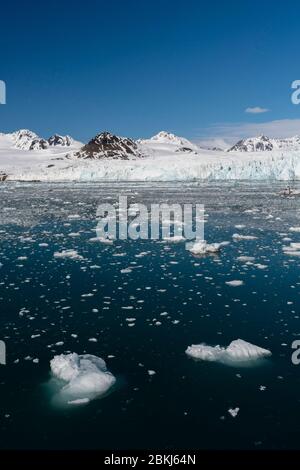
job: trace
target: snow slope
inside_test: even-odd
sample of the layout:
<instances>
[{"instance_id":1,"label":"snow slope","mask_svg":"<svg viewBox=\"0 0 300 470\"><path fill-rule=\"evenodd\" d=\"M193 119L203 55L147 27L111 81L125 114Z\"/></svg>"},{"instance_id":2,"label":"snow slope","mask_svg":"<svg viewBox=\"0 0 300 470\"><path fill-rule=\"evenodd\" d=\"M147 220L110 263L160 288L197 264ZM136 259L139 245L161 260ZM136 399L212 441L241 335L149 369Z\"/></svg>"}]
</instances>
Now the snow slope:
<instances>
[{"instance_id":1,"label":"snow slope","mask_svg":"<svg viewBox=\"0 0 300 470\"><path fill-rule=\"evenodd\" d=\"M231 152L207 150L198 147L186 140L167 133L163 132L150 139L136 141L138 151L129 159L110 157L111 152L104 153L101 158L81 158L82 144L73 140L70 146L54 145L45 149L33 150L24 150L16 147L10 134L0 134L0 179L30 181L34 180L43 181L161 181L226 180L232 179L277 180L300 180L300 149L293 140L294 145L263 151L250 151L236 150Z\"/></svg>"},{"instance_id":2,"label":"snow slope","mask_svg":"<svg viewBox=\"0 0 300 470\"><path fill-rule=\"evenodd\" d=\"M197 153L200 150L197 146L185 138L176 136L174 134L162 131L157 134L149 139L141 139L137 141L141 146L144 150L148 151L148 154L154 154L157 152L161 155L179 152L190 152L192 151Z\"/></svg>"},{"instance_id":3,"label":"snow slope","mask_svg":"<svg viewBox=\"0 0 300 470\"><path fill-rule=\"evenodd\" d=\"M10 180L19 179L20 173L28 175L48 171L49 165L53 165L59 159L65 159L66 152L73 152L81 147L82 143L74 140L68 136L60 136L56 135L52 136L47 140L41 138L33 132L28 130L21 130L7 134L0 133L0 181L1 175L8 175ZM45 147L42 149L41 142L45 142Z\"/></svg>"}]
</instances>

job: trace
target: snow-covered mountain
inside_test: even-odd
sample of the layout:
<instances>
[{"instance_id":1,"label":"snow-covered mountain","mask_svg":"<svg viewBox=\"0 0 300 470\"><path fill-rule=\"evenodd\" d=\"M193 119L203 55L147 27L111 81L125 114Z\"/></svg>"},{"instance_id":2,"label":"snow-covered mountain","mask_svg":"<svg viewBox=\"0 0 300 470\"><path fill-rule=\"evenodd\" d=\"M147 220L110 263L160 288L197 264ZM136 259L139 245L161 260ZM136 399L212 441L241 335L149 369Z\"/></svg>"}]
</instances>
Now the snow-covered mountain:
<instances>
[{"instance_id":1,"label":"snow-covered mountain","mask_svg":"<svg viewBox=\"0 0 300 470\"><path fill-rule=\"evenodd\" d=\"M38 135L33 132L29 130L28 130L23 129L18 131L14 132L10 135L8 133L7 138L11 137L14 147L17 148L24 150L30 150L32 143L38 139L39 139Z\"/></svg>"},{"instance_id":2,"label":"snow-covered mountain","mask_svg":"<svg viewBox=\"0 0 300 470\"><path fill-rule=\"evenodd\" d=\"M187 139L182 137L179 137L171 133L165 131L161 131L149 139L141 139L137 141L140 145L152 150L152 152L163 150L169 150L175 152L196 152L199 150L198 147Z\"/></svg>"},{"instance_id":3,"label":"snow-covered mountain","mask_svg":"<svg viewBox=\"0 0 300 470\"><path fill-rule=\"evenodd\" d=\"M252 138L243 139L239 141L232 147L227 151L232 152L259 152L276 150L285 149L300 149L300 139L297 135L291 138L281 139L273 139L263 135Z\"/></svg>"},{"instance_id":4,"label":"snow-covered mountain","mask_svg":"<svg viewBox=\"0 0 300 470\"><path fill-rule=\"evenodd\" d=\"M131 139L117 136L107 132L103 132L98 134L85 145L80 150L73 155L76 157L86 159L102 159L107 158L125 160L129 160L133 158L138 158L143 156L137 143Z\"/></svg>"},{"instance_id":5,"label":"snow-covered mountain","mask_svg":"<svg viewBox=\"0 0 300 470\"><path fill-rule=\"evenodd\" d=\"M48 139L42 139L31 131L22 130L11 134L0 134L0 181L18 180L23 181L176 181L245 179L243 180L300 180L300 139L296 137L288 139L273 139L263 136L240 141L228 151L203 149L185 139L163 131L151 138L137 141L105 132L99 133L85 145L70 138L56 135Z\"/></svg>"},{"instance_id":6,"label":"snow-covered mountain","mask_svg":"<svg viewBox=\"0 0 300 470\"><path fill-rule=\"evenodd\" d=\"M0 149L4 147L10 147L18 149L27 151L34 150L45 150L51 147L57 146L64 147L77 147L83 144L77 142L69 136L61 136L56 134L46 139L40 137L35 133L27 129L22 129L12 133L6 134L0 133Z\"/></svg>"}]
</instances>

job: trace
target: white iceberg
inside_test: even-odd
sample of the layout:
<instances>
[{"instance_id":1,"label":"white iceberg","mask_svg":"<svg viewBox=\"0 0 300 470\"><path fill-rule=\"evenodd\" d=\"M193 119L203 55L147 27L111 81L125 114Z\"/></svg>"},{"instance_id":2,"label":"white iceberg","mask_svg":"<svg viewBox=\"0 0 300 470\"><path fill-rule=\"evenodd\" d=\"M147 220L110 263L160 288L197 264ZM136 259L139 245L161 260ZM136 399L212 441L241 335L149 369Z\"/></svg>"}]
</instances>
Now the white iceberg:
<instances>
[{"instance_id":1,"label":"white iceberg","mask_svg":"<svg viewBox=\"0 0 300 470\"><path fill-rule=\"evenodd\" d=\"M242 285L245 283L241 280L232 280L230 281L226 281L225 284L230 286L233 287L237 287Z\"/></svg>"},{"instance_id":2,"label":"white iceberg","mask_svg":"<svg viewBox=\"0 0 300 470\"><path fill-rule=\"evenodd\" d=\"M219 252L222 246L226 246L230 242L213 243L209 244L204 240L200 240L196 241L188 247L188 249L192 254L196 255L200 255Z\"/></svg>"},{"instance_id":3,"label":"white iceberg","mask_svg":"<svg viewBox=\"0 0 300 470\"><path fill-rule=\"evenodd\" d=\"M232 236L232 237L235 241L242 240L254 240L258 238L255 236L248 235L244 235L236 233L235 232Z\"/></svg>"},{"instance_id":4,"label":"white iceberg","mask_svg":"<svg viewBox=\"0 0 300 470\"><path fill-rule=\"evenodd\" d=\"M87 354L79 355L76 353L56 355L50 362L50 365L53 376L63 382L58 395L61 400L69 404L80 404L87 403L92 399L105 394L115 384L116 380L112 373L108 371L104 360L96 356Z\"/></svg>"},{"instance_id":5,"label":"white iceberg","mask_svg":"<svg viewBox=\"0 0 300 470\"><path fill-rule=\"evenodd\" d=\"M238 408L240 407L235 407L237 408L232 408L228 409L228 413L234 418L236 417L240 409Z\"/></svg>"},{"instance_id":6,"label":"white iceberg","mask_svg":"<svg viewBox=\"0 0 300 470\"><path fill-rule=\"evenodd\" d=\"M63 250L60 252L55 252L53 256L56 258L67 259L82 260L83 258L81 255L80 256L76 250L69 249L67 250Z\"/></svg>"},{"instance_id":7,"label":"white iceberg","mask_svg":"<svg viewBox=\"0 0 300 470\"><path fill-rule=\"evenodd\" d=\"M227 348L218 345L216 346L210 346L205 344L191 345L185 351L187 355L193 358L205 361L218 362L229 365L239 364L243 362L255 361L255 360L271 356L271 351L252 344L246 341L238 339L231 342Z\"/></svg>"},{"instance_id":8,"label":"white iceberg","mask_svg":"<svg viewBox=\"0 0 300 470\"><path fill-rule=\"evenodd\" d=\"M300 243L291 242L289 246L285 245L282 249L285 254L293 256L300 256Z\"/></svg>"}]
</instances>

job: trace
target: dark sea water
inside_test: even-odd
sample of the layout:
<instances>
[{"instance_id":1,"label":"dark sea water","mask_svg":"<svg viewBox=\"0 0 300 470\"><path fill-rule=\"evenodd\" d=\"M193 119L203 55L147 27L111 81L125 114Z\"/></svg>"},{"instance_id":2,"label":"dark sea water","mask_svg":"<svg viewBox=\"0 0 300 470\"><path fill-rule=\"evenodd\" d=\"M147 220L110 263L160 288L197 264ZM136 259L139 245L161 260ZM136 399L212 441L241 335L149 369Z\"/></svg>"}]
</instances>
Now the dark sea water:
<instances>
[{"instance_id":1,"label":"dark sea water","mask_svg":"<svg viewBox=\"0 0 300 470\"><path fill-rule=\"evenodd\" d=\"M300 338L300 257L285 254L281 248L291 242L300 242L300 234L288 229L300 226L300 198L282 198L277 195L283 184L278 183L218 183L181 184L16 184L0 183L0 339L6 342L8 364L0 366L0 447L12 449L139 449L273 449L300 448L300 366L293 365L291 343ZM160 241L116 241L111 245L89 242L95 235L97 205L103 202L116 202L119 194L128 195L130 202L204 203L207 216L204 235L208 242L230 241L217 256L196 257L186 250L184 243L173 244ZM56 407L51 386L50 360L56 355L69 352L87 353L102 357L118 381L110 393L83 406ZM188 345L201 343L226 345L239 338L270 350L273 357L247 367L231 367L217 363L195 361L184 354ZM53 253L65 249L75 249L83 259L57 259ZM255 240L232 240L233 233L256 236ZM231 280L243 280L243 286L231 287L225 283ZM237 260L240 255L256 258L251 264ZM227 410L237 407L240 411L234 419Z\"/></svg>"}]
</instances>

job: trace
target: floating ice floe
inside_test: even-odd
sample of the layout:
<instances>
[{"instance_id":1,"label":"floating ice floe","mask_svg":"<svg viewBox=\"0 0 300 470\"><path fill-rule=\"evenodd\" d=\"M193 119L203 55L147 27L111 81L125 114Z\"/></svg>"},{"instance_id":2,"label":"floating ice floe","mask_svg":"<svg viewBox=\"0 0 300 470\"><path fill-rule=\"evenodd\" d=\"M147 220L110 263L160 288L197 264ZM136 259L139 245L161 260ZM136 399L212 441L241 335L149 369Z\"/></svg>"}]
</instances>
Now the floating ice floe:
<instances>
[{"instance_id":1,"label":"floating ice floe","mask_svg":"<svg viewBox=\"0 0 300 470\"><path fill-rule=\"evenodd\" d=\"M236 233L232 235L232 238L237 241L240 240L254 240L258 238L255 236L248 235L244 235Z\"/></svg>"},{"instance_id":2,"label":"floating ice floe","mask_svg":"<svg viewBox=\"0 0 300 470\"><path fill-rule=\"evenodd\" d=\"M240 409L237 406L236 408L232 408L228 409L228 413L234 418L236 417Z\"/></svg>"},{"instance_id":3,"label":"floating ice floe","mask_svg":"<svg viewBox=\"0 0 300 470\"><path fill-rule=\"evenodd\" d=\"M233 365L251 361L271 356L271 351L252 344L246 341L238 339L231 342L227 348L218 345L216 346L210 346L203 343L201 344L188 346L185 352L189 356L193 358L205 361L218 362L229 365Z\"/></svg>"},{"instance_id":4,"label":"floating ice floe","mask_svg":"<svg viewBox=\"0 0 300 470\"><path fill-rule=\"evenodd\" d=\"M121 269L120 272L121 274L125 274L133 272L132 271L132 269L130 268L123 268L125 269Z\"/></svg>"},{"instance_id":5,"label":"floating ice floe","mask_svg":"<svg viewBox=\"0 0 300 470\"><path fill-rule=\"evenodd\" d=\"M241 280L231 280L233 281L228 281L224 283L232 287L237 287L242 285L245 283Z\"/></svg>"},{"instance_id":6,"label":"floating ice floe","mask_svg":"<svg viewBox=\"0 0 300 470\"><path fill-rule=\"evenodd\" d=\"M58 395L62 402L70 404L83 404L99 396L103 395L115 384L116 380L112 373L108 371L104 360L96 356L87 354L79 355L75 353L56 355L50 362L51 371L54 377L63 383Z\"/></svg>"},{"instance_id":7,"label":"floating ice floe","mask_svg":"<svg viewBox=\"0 0 300 470\"><path fill-rule=\"evenodd\" d=\"M291 227L290 226L289 231L294 232L300 232L300 227L298 226L294 226L296 227Z\"/></svg>"},{"instance_id":8,"label":"floating ice floe","mask_svg":"<svg viewBox=\"0 0 300 470\"><path fill-rule=\"evenodd\" d=\"M54 255L55 258L68 259L78 260L82 260L83 258L81 255L80 256L76 250L68 249L70 250L64 250L60 252L55 252Z\"/></svg>"},{"instance_id":9,"label":"floating ice floe","mask_svg":"<svg viewBox=\"0 0 300 470\"><path fill-rule=\"evenodd\" d=\"M291 242L289 246L283 246L283 252L288 255L296 256L300 256L300 243Z\"/></svg>"},{"instance_id":10,"label":"floating ice floe","mask_svg":"<svg viewBox=\"0 0 300 470\"><path fill-rule=\"evenodd\" d=\"M165 237L164 236L164 241L171 243L179 243L187 240L186 239L186 238L181 235L173 235L175 236Z\"/></svg>"},{"instance_id":11,"label":"floating ice floe","mask_svg":"<svg viewBox=\"0 0 300 470\"><path fill-rule=\"evenodd\" d=\"M237 260L241 262L251 262L255 261L255 258L250 256L241 256L237 257Z\"/></svg>"},{"instance_id":12,"label":"floating ice floe","mask_svg":"<svg viewBox=\"0 0 300 470\"><path fill-rule=\"evenodd\" d=\"M111 245L113 244L113 240L108 238L100 237L94 237L89 239L89 242L98 242L104 244Z\"/></svg>"},{"instance_id":13,"label":"floating ice floe","mask_svg":"<svg viewBox=\"0 0 300 470\"><path fill-rule=\"evenodd\" d=\"M205 240L201 240L199 241L195 241L188 249L192 254L197 255L201 255L206 254L215 253L219 252L222 246L225 246L229 244L229 242L214 243L208 244Z\"/></svg>"},{"instance_id":14,"label":"floating ice floe","mask_svg":"<svg viewBox=\"0 0 300 470\"><path fill-rule=\"evenodd\" d=\"M263 265L263 264L258 263L253 265L258 269L259 269L263 270L268 268L268 267L267 265Z\"/></svg>"}]
</instances>

